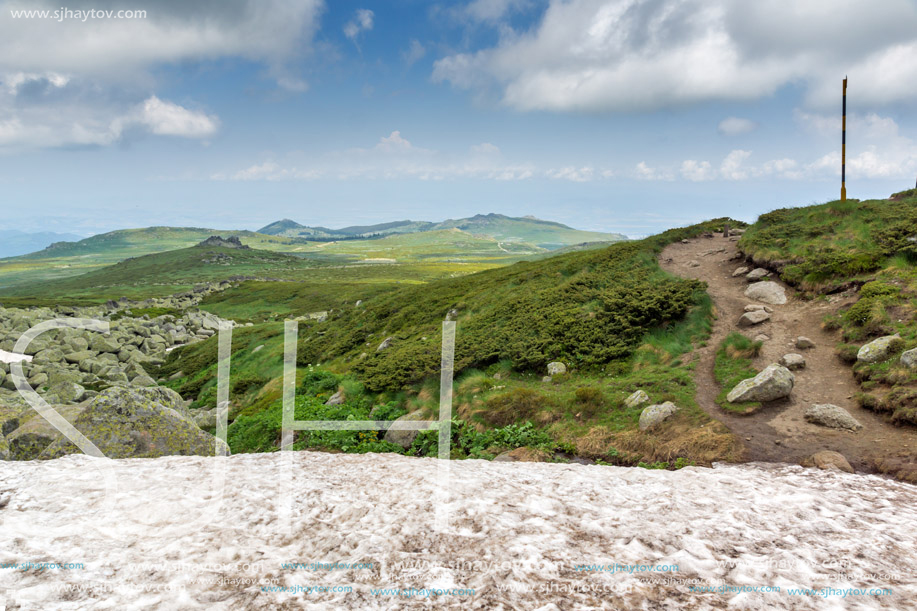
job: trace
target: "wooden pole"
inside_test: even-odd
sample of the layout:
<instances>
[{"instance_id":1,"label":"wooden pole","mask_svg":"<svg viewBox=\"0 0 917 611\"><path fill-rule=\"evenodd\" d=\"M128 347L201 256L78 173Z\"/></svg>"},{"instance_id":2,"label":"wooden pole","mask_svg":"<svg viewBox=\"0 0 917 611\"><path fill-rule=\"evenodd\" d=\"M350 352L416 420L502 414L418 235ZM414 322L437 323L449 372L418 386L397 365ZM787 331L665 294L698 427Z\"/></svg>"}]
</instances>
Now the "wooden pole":
<instances>
[{"instance_id":1,"label":"wooden pole","mask_svg":"<svg viewBox=\"0 0 917 611\"><path fill-rule=\"evenodd\" d=\"M845 171L846 143L846 102L847 80L846 75L843 81L842 122L842 172L841 201L846 201Z\"/></svg>"}]
</instances>

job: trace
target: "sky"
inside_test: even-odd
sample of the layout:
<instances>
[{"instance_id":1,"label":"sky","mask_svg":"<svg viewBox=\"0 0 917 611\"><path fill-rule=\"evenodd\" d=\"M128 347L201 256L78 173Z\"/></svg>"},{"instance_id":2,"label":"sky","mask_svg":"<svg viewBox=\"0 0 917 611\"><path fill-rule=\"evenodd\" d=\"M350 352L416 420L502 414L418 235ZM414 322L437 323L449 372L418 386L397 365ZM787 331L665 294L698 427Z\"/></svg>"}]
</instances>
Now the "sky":
<instances>
[{"instance_id":1,"label":"sky","mask_svg":"<svg viewBox=\"0 0 917 611\"><path fill-rule=\"evenodd\" d=\"M159 225L255 229L282 218L331 227L406 219L435 221L492 212L560 221L576 228L641 235L724 215L748 221L771 209L830 201L840 197L841 80L848 75L847 197L867 199L914 187L917 171L917 0L769 0L475 0L447 3L413 0L218 0L0 1L0 229L91 234L123 228Z\"/></svg>"}]
</instances>

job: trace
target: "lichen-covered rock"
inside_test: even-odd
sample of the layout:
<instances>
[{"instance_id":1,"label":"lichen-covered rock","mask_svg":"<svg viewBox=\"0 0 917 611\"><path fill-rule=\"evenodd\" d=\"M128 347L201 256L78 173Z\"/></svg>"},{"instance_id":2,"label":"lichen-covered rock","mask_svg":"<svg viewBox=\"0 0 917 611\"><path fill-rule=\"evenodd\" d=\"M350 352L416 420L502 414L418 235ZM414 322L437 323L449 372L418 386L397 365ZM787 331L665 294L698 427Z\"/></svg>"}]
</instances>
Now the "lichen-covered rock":
<instances>
[{"instance_id":1,"label":"lichen-covered rock","mask_svg":"<svg viewBox=\"0 0 917 611\"><path fill-rule=\"evenodd\" d=\"M855 431L861 429L862 425L848 412L842 408L838 406L830 404L815 404L806 409L804 416L805 420L812 423L831 428L844 429Z\"/></svg>"},{"instance_id":2,"label":"lichen-covered rock","mask_svg":"<svg viewBox=\"0 0 917 611\"><path fill-rule=\"evenodd\" d=\"M627 408L634 408L639 406L645 403L649 402L650 398L646 392L642 390L637 390L626 399L624 403Z\"/></svg>"},{"instance_id":3,"label":"lichen-covered rock","mask_svg":"<svg viewBox=\"0 0 917 611\"><path fill-rule=\"evenodd\" d=\"M905 351L901 354L900 361L901 363L910 369L917 368L917 348Z\"/></svg>"},{"instance_id":4,"label":"lichen-covered rock","mask_svg":"<svg viewBox=\"0 0 917 611\"><path fill-rule=\"evenodd\" d=\"M62 438L61 433L48 421L30 406L29 409L21 413L17 420L18 427L6 436L9 445L10 460L31 460L39 457L41 453L53 443ZM52 407L66 420L72 424L86 406L82 405L58 405Z\"/></svg>"},{"instance_id":5,"label":"lichen-covered rock","mask_svg":"<svg viewBox=\"0 0 917 611\"><path fill-rule=\"evenodd\" d=\"M874 363L886 360L903 345L903 340L898 334L878 338L862 346L857 353L857 362Z\"/></svg>"},{"instance_id":6,"label":"lichen-covered rock","mask_svg":"<svg viewBox=\"0 0 917 611\"><path fill-rule=\"evenodd\" d=\"M836 451L821 451L808 457L802 461L801 466L806 467L816 467L823 470L837 470L853 474L854 470L844 456Z\"/></svg>"},{"instance_id":7,"label":"lichen-covered rock","mask_svg":"<svg viewBox=\"0 0 917 611\"><path fill-rule=\"evenodd\" d=\"M151 398L155 396L168 396L127 387L114 387L106 390L84 405L72 423L109 458L152 457L171 455L214 455L216 439L178 412ZM81 451L71 442L61 436L40 453L39 458L55 458Z\"/></svg>"},{"instance_id":8,"label":"lichen-covered rock","mask_svg":"<svg viewBox=\"0 0 917 611\"><path fill-rule=\"evenodd\" d=\"M419 431L415 430L404 430L388 429L384 437L384 441L399 445L405 449L410 448ZM426 419L422 411L418 409L395 420L395 422L418 421Z\"/></svg>"},{"instance_id":9,"label":"lichen-covered rock","mask_svg":"<svg viewBox=\"0 0 917 611\"><path fill-rule=\"evenodd\" d=\"M652 405L644 409L641 413L639 420L639 426L640 430L644 431L649 429L669 418L679 411L679 408L673 403L669 401L661 404Z\"/></svg>"},{"instance_id":10,"label":"lichen-covered rock","mask_svg":"<svg viewBox=\"0 0 917 611\"><path fill-rule=\"evenodd\" d=\"M779 361L779 364L791 370L803 369L806 365L805 359L802 355L794 353L789 353L782 356Z\"/></svg>"},{"instance_id":11,"label":"lichen-covered rock","mask_svg":"<svg viewBox=\"0 0 917 611\"><path fill-rule=\"evenodd\" d=\"M57 404L66 404L79 403L85 394L85 388L74 382L62 382L57 384L53 384L48 391L44 394L44 398L48 403Z\"/></svg>"},{"instance_id":12,"label":"lichen-covered rock","mask_svg":"<svg viewBox=\"0 0 917 611\"><path fill-rule=\"evenodd\" d=\"M768 281L762 281L751 285L743 292L746 297L772 305L782 305L786 303L787 299L784 288L776 282Z\"/></svg>"},{"instance_id":13,"label":"lichen-covered rock","mask_svg":"<svg viewBox=\"0 0 917 611\"><path fill-rule=\"evenodd\" d=\"M566 373L567 369L566 365L563 362L556 361L548 363L547 368L547 373L551 376Z\"/></svg>"},{"instance_id":14,"label":"lichen-covered rock","mask_svg":"<svg viewBox=\"0 0 917 611\"><path fill-rule=\"evenodd\" d=\"M753 378L742 380L727 394L727 399L730 403L760 401L762 402L774 400L789 396L793 388L795 377L789 369L778 364L771 364Z\"/></svg>"},{"instance_id":15,"label":"lichen-covered rock","mask_svg":"<svg viewBox=\"0 0 917 611\"><path fill-rule=\"evenodd\" d=\"M740 318L738 322L738 327L747 327L759 324L768 320L772 317L770 314L763 310L755 310L744 313Z\"/></svg>"}]
</instances>

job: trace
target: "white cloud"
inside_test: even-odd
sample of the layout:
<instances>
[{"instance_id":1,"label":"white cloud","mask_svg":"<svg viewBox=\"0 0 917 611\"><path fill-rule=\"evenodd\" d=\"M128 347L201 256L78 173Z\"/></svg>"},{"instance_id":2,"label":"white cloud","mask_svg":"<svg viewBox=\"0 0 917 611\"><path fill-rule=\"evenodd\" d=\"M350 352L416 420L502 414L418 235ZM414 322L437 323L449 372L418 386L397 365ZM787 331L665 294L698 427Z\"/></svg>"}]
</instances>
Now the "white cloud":
<instances>
[{"instance_id":1,"label":"white cloud","mask_svg":"<svg viewBox=\"0 0 917 611\"><path fill-rule=\"evenodd\" d=\"M374 23L374 11L367 9L358 9L355 13L353 18L344 25L343 32L347 38L355 42L358 36L363 32L372 30Z\"/></svg>"},{"instance_id":2,"label":"white cloud","mask_svg":"<svg viewBox=\"0 0 917 611\"><path fill-rule=\"evenodd\" d=\"M718 130L722 135L733 136L744 134L752 131L758 127L756 123L748 119L733 117L728 117L720 122L718 126Z\"/></svg>"},{"instance_id":3,"label":"white cloud","mask_svg":"<svg viewBox=\"0 0 917 611\"><path fill-rule=\"evenodd\" d=\"M594 168L587 166L577 168L573 166L569 166L557 169L551 169L546 172L546 177L553 179L563 179L575 182L587 182L592 180L594 176Z\"/></svg>"},{"instance_id":4,"label":"white cloud","mask_svg":"<svg viewBox=\"0 0 917 611\"><path fill-rule=\"evenodd\" d=\"M526 32L505 31L496 46L476 52L449 55L434 63L433 80L483 92L495 88L503 104L520 110L591 111L649 110L712 100L750 100L773 94L778 88L795 82L803 85L810 105L836 105L842 75L847 74L859 89L858 100L868 105L912 100L917 94L917 4L907 0L887 0L879 4L850 0L777 0L755 3L726 0L552 0L539 23Z\"/></svg>"},{"instance_id":5,"label":"white cloud","mask_svg":"<svg viewBox=\"0 0 917 611\"><path fill-rule=\"evenodd\" d=\"M674 180L674 176L668 171L651 167L642 161L635 165L633 173L634 178L641 180L658 181L656 180L669 181Z\"/></svg>"},{"instance_id":6,"label":"white cloud","mask_svg":"<svg viewBox=\"0 0 917 611\"><path fill-rule=\"evenodd\" d=\"M412 39L408 49L402 53L402 58L409 67L424 57L426 53L425 47L416 39Z\"/></svg>"},{"instance_id":7,"label":"white cloud","mask_svg":"<svg viewBox=\"0 0 917 611\"><path fill-rule=\"evenodd\" d=\"M707 181L715 178L716 174L711 165L708 161L685 160L682 164L680 170L681 175L688 180L695 182Z\"/></svg>"},{"instance_id":8,"label":"white cloud","mask_svg":"<svg viewBox=\"0 0 917 611\"><path fill-rule=\"evenodd\" d=\"M207 2L159 2L149 8L146 19L91 19L87 21L42 19L11 19L5 3L0 26L0 73L21 72L75 74L87 77L134 82L149 77L145 70L158 64L226 57L240 57L281 67L287 60L307 51L318 26L318 18L324 6L322 0L222 0L217 6ZM38 0L29 3L28 9L59 9L61 5L55 0ZM121 2L101 0L86 8L98 8L105 4L127 9L138 8ZM74 9L82 1L69 2L69 8Z\"/></svg>"},{"instance_id":9,"label":"white cloud","mask_svg":"<svg viewBox=\"0 0 917 611\"><path fill-rule=\"evenodd\" d=\"M720 167L720 175L727 180L742 180L748 177L748 171L742 167L745 160L751 155L751 151L739 150L733 150L725 157Z\"/></svg>"},{"instance_id":10,"label":"white cloud","mask_svg":"<svg viewBox=\"0 0 917 611\"><path fill-rule=\"evenodd\" d=\"M219 124L216 117L161 100L155 93L156 83L153 68L168 64L233 57L261 63L282 89L304 92L308 85L291 69L296 60L309 52L323 6L322 0L222 0L216 12L210 3L163 2L148 10L146 19L91 19L87 20L13 19L7 11L9 4L0 3L0 147L26 148L109 145L123 138L126 130L141 130L152 134L201 138L214 134ZM101 0L85 8L137 9L118 0ZM30 2L29 9L61 9L53 0ZM83 9L81 0L69 4L71 10Z\"/></svg>"},{"instance_id":11,"label":"white cloud","mask_svg":"<svg viewBox=\"0 0 917 611\"><path fill-rule=\"evenodd\" d=\"M97 92L92 85L78 79L64 78L54 74L42 75L21 73L3 81L0 90L0 149L22 149L85 146L107 146L121 140L127 131L142 132L163 136L177 136L191 138L206 138L215 134L219 127L219 118L152 96L131 106L120 101L96 98Z\"/></svg>"},{"instance_id":12,"label":"white cloud","mask_svg":"<svg viewBox=\"0 0 917 611\"><path fill-rule=\"evenodd\" d=\"M192 111L175 104L160 100L157 96L152 96L143 103L140 112L139 121L148 128L151 133L158 135L168 135L194 138L211 137L217 130L220 121L214 116Z\"/></svg>"}]
</instances>

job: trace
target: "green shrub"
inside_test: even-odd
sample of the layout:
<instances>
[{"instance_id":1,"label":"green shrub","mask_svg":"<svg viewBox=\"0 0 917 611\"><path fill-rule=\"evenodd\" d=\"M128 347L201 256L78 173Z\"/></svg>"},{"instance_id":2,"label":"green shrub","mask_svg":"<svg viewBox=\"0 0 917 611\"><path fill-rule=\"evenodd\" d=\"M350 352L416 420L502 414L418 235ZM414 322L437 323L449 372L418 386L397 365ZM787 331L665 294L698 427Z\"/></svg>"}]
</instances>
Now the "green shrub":
<instances>
[{"instance_id":1,"label":"green shrub","mask_svg":"<svg viewBox=\"0 0 917 611\"><path fill-rule=\"evenodd\" d=\"M538 392L527 388L515 388L507 392L494 396L488 397L486 405L487 409L482 413L482 417L488 424L498 427L506 426L518 421L528 420L533 418L537 412L547 406L548 402L545 396Z\"/></svg>"}]
</instances>

